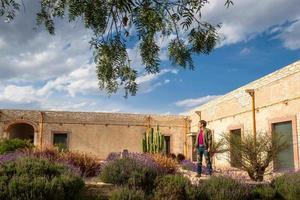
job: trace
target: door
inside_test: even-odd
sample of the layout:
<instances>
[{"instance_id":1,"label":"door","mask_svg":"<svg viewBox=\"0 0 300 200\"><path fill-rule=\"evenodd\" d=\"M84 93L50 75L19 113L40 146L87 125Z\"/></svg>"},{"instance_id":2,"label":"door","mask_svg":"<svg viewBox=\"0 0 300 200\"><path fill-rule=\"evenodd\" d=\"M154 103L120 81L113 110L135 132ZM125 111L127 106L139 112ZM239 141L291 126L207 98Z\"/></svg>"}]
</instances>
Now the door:
<instances>
[{"instance_id":1,"label":"door","mask_svg":"<svg viewBox=\"0 0 300 200\"><path fill-rule=\"evenodd\" d=\"M284 122L276 123L272 124L272 130L273 134L278 137L281 137L288 142L288 148L278 153L274 161L274 169L278 171L283 170L294 169L294 158L293 141L293 137L292 122L290 121L286 121L288 122Z\"/></svg>"},{"instance_id":2,"label":"door","mask_svg":"<svg viewBox=\"0 0 300 200\"><path fill-rule=\"evenodd\" d=\"M164 136L164 150L165 154L168 154L166 155L170 154L170 136Z\"/></svg>"},{"instance_id":3,"label":"door","mask_svg":"<svg viewBox=\"0 0 300 200\"><path fill-rule=\"evenodd\" d=\"M193 135L192 138L192 161L197 161L197 152L194 151L196 138L196 135Z\"/></svg>"},{"instance_id":4,"label":"door","mask_svg":"<svg viewBox=\"0 0 300 200\"><path fill-rule=\"evenodd\" d=\"M242 157L240 153L239 154L239 150L236 145L231 145L230 150L230 163L232 167L236 167L237 168L241 167L241 163ZM237 144L241 142L241 129L230 130L230 139L232 143Z\"/></svg>"}]
</instances>

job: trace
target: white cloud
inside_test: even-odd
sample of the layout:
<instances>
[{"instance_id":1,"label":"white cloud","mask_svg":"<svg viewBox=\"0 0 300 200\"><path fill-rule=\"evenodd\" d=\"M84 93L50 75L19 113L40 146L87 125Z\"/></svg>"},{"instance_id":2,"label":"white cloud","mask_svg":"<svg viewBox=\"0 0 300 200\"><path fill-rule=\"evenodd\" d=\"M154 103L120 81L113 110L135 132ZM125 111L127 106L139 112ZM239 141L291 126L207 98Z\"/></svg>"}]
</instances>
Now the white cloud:
<instances>
[{"instance_id":1,"label":"white cloud","mask_svg":"<svg viewBox=\"0 0 300 200\"><path fill-rule=\"evenodd\" d=\"M178 70L174 69L163 69L157 74L145 74L137 78L136 81L137 82L139 91L137 92L144 93L148 93L161 86L170 82L169 78L163 81L157 81L160 77L166 74L177 74L178 72Z\"/></svg>"},{"instance_id":2,"label":"white cloud","mask_svg":"<svg viewBox=\"0 0 300 200\"><path fill-rule=\"evenodd\" d=\"M82 109L88 106L88 103L87 102L75 103L75 104L71 102L63 104L56 104L50 105L52 106L47 109L54 111L66 111L71 110L73 111Z\"/></svg>"},{"instance_id":3,"label":"white cloud","mask_svg":"<svg viewBox=\"0 0 300 200\"><path fill-rule=\"evenodd\" d=\"M287 28L281 29L283 31L276 36L276 37L281 39L283 42L284 47L285 47L288 49L295 50L300 49L300 19L297 20L297 21L293 23L289 26Z\"/></svg>"},{"instance_id":4,"label":"white cloud","mask_svg":"<svg viewBox=\"0 0 300 200\"><path fill-rule=\"evenodd\" d=\"M5 47L6 45L5 41L1 38L0 39L0 49Z\"/></svg>"},{"instance_id":5,"label":"white cloud","mask_svg":"<svg viewBox=\"0 0 300 200\"><path fill-rule=\"evenodd\" d=\"M7 85L0 94L0 99L1 101L6 100L19 103L23 102L24 103L30 103L34 101L36 101L37 98L36 97L34 88L33 88L30 86L21 86L11 85Z\"/></svg>"},{"instance_id":6,"label":"white cloud","mask_svg":"<svg viewBox=\"0 0 300 200\"><path fill-rule=\"evenodd\" d=\"M48 81L44 86L37 91L38 94L43 95L48 95L56 91L67 91L68 93L71 97L75 97L78 93L85 94L95 92L97 92L98 88L98 82L96 78L95 69L94 65L85 65L73 71L67 75L64 75L57 78L53 80Z\"/></svg>"},{"instance_id":7,"label":"white cloud","mask_svg":"<svg viewBox=\"0 0 300 200\"><path fill-rule=\"evenodd\" d=\"M187 99L179 101L178 101L174 104L179 107L194 107L199 106L208 102L220 96L218 95L207 95L209 96L199 97L201 98Z\"/></svg>"},{"instance_id":8,"label":"white cloud","mask_svg":"<svg viewBox=\"0 0 300 200\"><path fill-rule=\"evenodd\" d=\"M165 80L164 81L165 85L166 84L170 82L170 81L171 80L167 79Z\"/></svg>"},{"instance_id":9,"label":"white cloud","mask_svg":"<svg viewBox=\"0 0 300 200\"><path fill-rule=\"evenodd\" d=\"M266 31L271 27L275 25L281 24L287 21L293 21L300 17L300 5L299 0L275 0L254 1L252 0L234 1L234 5L227 9L221 1L213 0L208 4L204 7L202 15L204 20L216 24L222 23L222 26L219 32L221 35L222 40L219 46L234 44L242 41L246 41Z\"/></svg>"},{"instance_id":10,"label":"white cloud","mask_svg":"<svg viewBox=\"0 0 300 200\"><path fill-rule=\"evenodd\" d=\"M249 55L251 53L251 49L247 48L243 48L240 52L240 55L244 55L242 56Z\"/></svg>"},{"instance_id":11,"label":"white cloud","mask_svg":"<svg viewBox=\"0 0 300 200\"><path fill-rule=\"evenodd\" d=\"M89 43L88 43L92 33L84 28L81 22L71 24L65 20L56 21L56 34L53 36L46 32L42 26L41 29L34 31L36 13L39 8L39 2L32 0L24 2L27 12L22 12L10 23L6 23L0 20L0 53L1 57L0 62L0 80L6 80L18 82L30 82L43 81L61 76L70 72L85 64L87 64L92 56Z\"/></svg>"}]
</instances>

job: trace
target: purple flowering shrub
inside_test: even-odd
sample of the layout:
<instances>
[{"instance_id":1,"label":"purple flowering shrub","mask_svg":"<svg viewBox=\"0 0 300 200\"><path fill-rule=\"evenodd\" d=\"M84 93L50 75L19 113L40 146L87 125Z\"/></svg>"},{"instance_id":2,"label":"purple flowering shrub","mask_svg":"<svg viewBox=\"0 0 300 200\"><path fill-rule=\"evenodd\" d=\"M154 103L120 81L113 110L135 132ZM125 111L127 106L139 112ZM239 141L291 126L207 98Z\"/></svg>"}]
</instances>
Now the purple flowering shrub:
<instances>
[{"instance_id":1,"label":"purple flowering shrub","mask_svg":"<svg viewBox=\"0 0 300 200\"><path fill-rule=\"evenodd\" d=\"M16 152L11 152L6 154L0 155L0 165L2 165L8 162L17 160L18 158L23 157L24 157L24 153L20 151L14 151Z\"/></svg>"},{"instance_id":2,"label":"purple flowering shrub","mask_svg":"<svg viewBox=\"0 0 300 200\"><path fill-rule=\"evenodd\" d=\"M79 153L67 152L59 152L58 150L52 149L46 149L44 150L29 150L17 151L10 153L2 155L0 155L0 164L6 163L7 162L16 160L21 157L31 157L41 159L45 159L53 163L57 163L62 164L67 167L71 169L75 174L78 174L83 177L89 177L96 176L100 173L101 163L97 161L98 160L94 157Z\"/></svg>"},{"instance_id":3,"label":"purple flowering shrub","mask_svg":"<svg viewBox=\"0 0 300 200\"><path fill-rule=\"evenodd\" d=\"M251 192L252 188L247 185L242 183L239 181L223 176L212 176L211 178L205 181L203 181L195 188L198 192L198 194L201 194L206 197L204 199L222 200L224 199L237 200L252 199L251 196Z\"/></svg>"},{"instance_id":4,"label":"purple flowering shrub","mask_svg":"<svg viewBox=\"0 0 300 200\"><path fill-rule=\"evenodd\" d=\"M197 164L189 160L183 160L180 164L180 165L182 168L182 169L191 171L196 172L197 172ZM202 170L204 167L203 165ZM203 171L205 171L204 169Z\"/></svg>"},{"instance_id":5,"label":"purple flowering shrub","mask_svg":"<svg viewBox=\"0 0 300 200\"><path fill-rule=\"evenodd\" d=\"M24 151L17 151L9 153L2 155L0 155L0 166L3 165L4 165L10 162L15 162L23 158L28 158L44 160L50 161L52 163L56 163L62 165L66 167L73 173L76 175L81 175L81 171L79 167L76 166L71 163L61 159L54 159L54 157L49 155L52 155L54 155L52 153L50 154L49 153L48 149L47 151L43 152Z\"/></svg>"},{"instance_id":6,"label":"purple flowering shrub","mask_svg":"<svg viewBox=\"0 0 300 200\"><path fill-rule=\"evenodd\" d=\"M43 159L31 157L19 157L15 160L11 160L6 162L2 162L0 166L0 184L1 186L0 199L5 199L9 200L18 199L22 199L26 200L32 199L39 200L62 199L71 200L78 196L84 186L83 180L72 172L71 169L62 164L54 163L46 159Z\"/></svg>"},{"instance_id":7,"label":"purple flowering shrub","mask_svg":"<svg viewBox=\"0 0 300 200\"><path fill-rule=\"evenodd\" d=\"M157 171L158 174L168 173L168 169L167 169L162 165L155 160L151 154L139 153L130 152L125 156L132 159L136 161L137 165L144 167L146 167L154 170ZM113 162L119 159L121 159L121 152L113 152L109 154L106 160L106 164L103 165L103 167L107 164L111 162Z\"/></svg>"},{"instance_id":8,"label":"purple flowering shrub","mask_svg":"<svg viewBox=\"0 0 300 200\"><path fill-rule=\"evenodd\" d=\"M106 162L102 167L100 175L101 180L105 182L114 184L119 185L126 185L131 188L141 189L147 193L151 192L154 187L154 181L157 177L168 173L165 167L156 162L150 154L136 153L128 153L124 156L120 153L112 153L107 156Z\"/></svg>"}]
</instances>

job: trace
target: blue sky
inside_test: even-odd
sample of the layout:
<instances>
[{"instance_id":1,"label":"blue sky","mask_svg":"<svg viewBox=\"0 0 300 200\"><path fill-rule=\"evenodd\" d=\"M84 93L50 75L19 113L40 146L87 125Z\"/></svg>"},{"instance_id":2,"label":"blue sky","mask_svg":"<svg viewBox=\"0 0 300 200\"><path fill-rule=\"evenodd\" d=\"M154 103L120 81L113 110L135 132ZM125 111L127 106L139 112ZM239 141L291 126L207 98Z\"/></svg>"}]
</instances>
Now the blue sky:
<instances>
[{"instance_id":1,"label":"blue sky","mask_svg":"<svg viewBox=\"0 0 300 200\"><path fill-rule=\"evenodd\" d=\"M80 23L68 24L62 20L57 22L56 36L51 36L42 29L34 32L34 13L38 7L33 1L29 2L26 7L26 13L21 12L11 24L0 20L0 108L58 110L81 111L118 112L172 114L180 114L263 76L283 67L300 59L300 5L299 0L267 0L257 3L250 0L240 0L235 3L234 7L226 9L221 2L213 1L203 9L203 15L206 20L212 23L222 23L222 27L219 32L221 37L218 47L208 56L194 56L194 62L196 67L194 71L180 69L168 61L165 50L161 51L162 67L161 73L156 75L148 75L143 73L143 67L136 48L137 44L131 41L128 51L131 58L133 67L139 71L138 83L139 87L138 95L124 100L122 91L110 97L98 89L94 63L90 62L92 54L88 44L90 32L84 29ZM164 47L169 38L158 39L159 44Z\"/></svg>"}]
</instances>

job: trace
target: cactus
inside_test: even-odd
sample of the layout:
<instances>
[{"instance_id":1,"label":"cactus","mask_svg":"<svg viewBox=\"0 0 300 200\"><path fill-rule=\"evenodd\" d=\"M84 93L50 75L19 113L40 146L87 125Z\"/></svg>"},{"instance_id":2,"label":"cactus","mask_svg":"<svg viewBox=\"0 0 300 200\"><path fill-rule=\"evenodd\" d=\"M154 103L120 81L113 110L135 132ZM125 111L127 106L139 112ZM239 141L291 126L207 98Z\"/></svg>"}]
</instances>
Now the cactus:
<instances>
[{"instance_id":1,"label":"cactus","mask_svg":"<svg viewBox=\"0 0 300 200\"><path fill-rule=\"evenodd\" d=\"M163 135L161 133L159 129L159 127L158 125L155 131L154 128L152 128L148 129L144 135L144 137L142 140L142 142L143 152L148 153L159 153L163 151L164 141Z\"/></svg>"}]
</instances>

